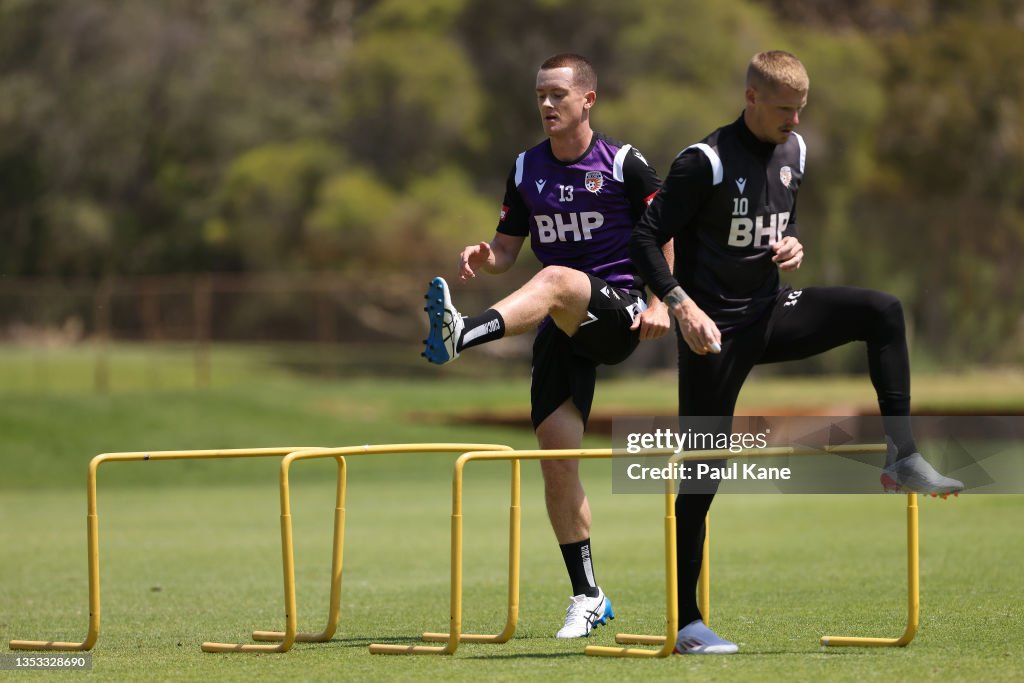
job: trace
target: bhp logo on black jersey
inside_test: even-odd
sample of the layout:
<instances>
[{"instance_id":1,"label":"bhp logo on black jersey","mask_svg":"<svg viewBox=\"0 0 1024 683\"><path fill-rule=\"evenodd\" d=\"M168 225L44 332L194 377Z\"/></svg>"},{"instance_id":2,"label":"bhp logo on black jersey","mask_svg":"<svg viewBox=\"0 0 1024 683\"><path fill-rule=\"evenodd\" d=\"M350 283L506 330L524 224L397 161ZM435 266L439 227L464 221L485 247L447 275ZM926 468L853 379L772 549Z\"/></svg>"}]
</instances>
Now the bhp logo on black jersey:
<instances>
[{"instance_id":1,"label":"bhp logo on black jersey","mask_svg":"<svg viewBox=\"0 0 1024 683\"><path fill-rule=\"evenodd\" d=\"M768 225L764 224L764 216L759 215L752 219L748 217L733 217L731 224L728 245L734 247L766 247L780 241L787 227L790 216L790 212L783 212L768 216Z\"/></svg>"},{"instance_id":2,"label":"bhp logo on black jersey","mask_svg":"<svg viewBox=\"0 0 1024 683\"><path fill-rule=\"evenodd\" d=\"M558 213L553 216L539 214L534 216L537 228L538 237L541 243L580 241L592 239L592 231L603 226L604 218L600 212L588 211L578 213L574 212Z\"/></svg>"}]
</instances>

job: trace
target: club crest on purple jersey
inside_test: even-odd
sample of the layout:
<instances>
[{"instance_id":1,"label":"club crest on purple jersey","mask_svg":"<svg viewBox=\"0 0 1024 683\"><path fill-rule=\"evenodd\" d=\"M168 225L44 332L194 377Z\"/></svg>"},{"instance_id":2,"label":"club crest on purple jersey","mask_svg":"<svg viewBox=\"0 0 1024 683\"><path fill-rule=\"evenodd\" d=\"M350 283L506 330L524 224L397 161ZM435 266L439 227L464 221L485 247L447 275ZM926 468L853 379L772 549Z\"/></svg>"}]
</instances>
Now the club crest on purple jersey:
<instances>
[{"instance_id":1,"label":"club crest on purple jersey","mask_svg":"<svg viewBox=\"0 0 1024 683\"><path fill-rule=\"evenodd\" d=\"M585 188L592 193L599 194L604 184L604 177L601 171L587 171L585 177Z\"/></svg>"},{"instance_id":2,"label":"club crest on purple jersey","mask_svg":"<svg viewBox=\"0 0 1024 683\"><path fill-rule=\"evenodd\" d=\"M785 187L789 188L792 178L792 169L788 166L783 166L780 170L780 179Z\"/></svg>"}]
</instances>

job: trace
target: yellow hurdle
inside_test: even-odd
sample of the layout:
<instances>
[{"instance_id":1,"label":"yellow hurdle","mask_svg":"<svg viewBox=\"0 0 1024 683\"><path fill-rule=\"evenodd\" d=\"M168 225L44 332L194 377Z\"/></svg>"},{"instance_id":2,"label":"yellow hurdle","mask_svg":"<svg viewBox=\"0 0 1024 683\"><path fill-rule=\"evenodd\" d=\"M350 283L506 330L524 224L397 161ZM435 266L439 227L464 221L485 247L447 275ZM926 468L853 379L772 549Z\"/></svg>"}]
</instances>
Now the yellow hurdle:
<instances>
[{"instance_id":1,"label":"yellow hurdle","mask_svg":"<svg viewBox=\"0 0 1024 683\"><path fill-rule=\"evenodd\" d=\"M906 533L907 607L906 626L899 638L872 638L856 636L821 636L820 645L838 647L902 647L908 644L918 632L921 615L921 584L918 503L918 494L906 494ZM822 450L804 449L793 449L789 447L743 451L735 454L712 451L700 452L689 452L669 459L673 463L690 460L725 460L731 458L765 458L781 456L819 456L823 453L836 455L872 453L885 453L887 446L883 444L858 444L827 446ZM704 622L708 625L710 612L711 590L710 536L705 541L697 595ZM666 636L617 634L614 642L626 644L662 645L663 649L656 652L657 656L663 656L668 644ZM636 652L645 651L626 648L589 646L586 654L610 656L637 656Z\"/></svg>"},{"instance_id":2,"label":"yellow hurdle","mask_svg":"<svg viewBox=\"0 0 1024 683\"><path fill-rule=\"evenodd\" d=\"M514 463L524 460L551 460L612 458L613 449L564 449L560 450L529 450L502 452L468 452L457 459L454 467L451 528L450 609L449 633L444 634L432 633L424 634L424 639L434 640L444 638L444 646L371 644L368 650L374 654L453 654L463 640L461 632L462 616L462 558L463 554L462 511L464 468L470 462L476 460L507 460ZM666 582L666 611L667 615L666 634L671 630L674 644L676 614L675 583L675 524L674 503L671 495L666 495L665 522L666 574L671 580ZM514 505L518 506L519 487L513 485ZM519 568L516 562L515 570L517 586ZM513 481L519 474L513 469Z\"/></svg>"},{"instance_id":3,"label":"yellow hurdle","mask_svg":"<svg viewBox=\"0 0 1024 683\"><path fill-rule=\"evenodd\" d=\"M345 480L340 476L335 528L334 559L332 566L332 587L327 628L320 634L296 634L296 612L293 540L289 491L289 475L292 464L299 460L335 458L341 463L347 457L362 455L375 455L413 453L463 453L467 451L512 451L509 446L488 444L423 443L419 444L370 445L325 449L314 449L292 452L282 459L280 469L281 525L286 627L285 631L254 631L254 640L281 641L289 647L296 640L311 642L326 642L333 636L339 620L343 551ZM509 555L509 593L506 626L499 634L461 634L464 641L498 643L507 642L514 633L518 616L519 565L519 464L515 461L513 471L513 484L512 497L515 502L510 511L510 527L515 533L510 534ZM204 643L203 650L208 652L249 651L267 646Z\"/></svg>"},{"instance_id":4,"label":"yellow hurdle","mask_svg":"<svg viewBox=\"0 0 1024 683\"><path fill-rule=\"evenodd\" d=\"M90 650L97 641L100 630L100 595L99 538L97 500L97 476L99 465L108 462L148 461L196 459L225 459L284 456L303 447L291 447L244 449L137 452L104 453L96 456L89 462L87 480L87 544L89 611L89 624L86 638L81 642L10 640L9 648L19 650L46 650L79 651Z\"/></svg>"},{"instance_id":5,"label":"yellow hurdle","mask_svg":"<svg viewBox=\"0 0 1024 683\"><path fill-rule=\"evenodd\" d=\"M274 645L204 642L201 648L207 652L287 652L295 642L325 642L333 637L339 621L345 514L346 466L344 455L429 452L463 453L467 451L512 450L507 446L484 444L458 444L428 443L361 446L329 449L312 447L290 447L243 449L106 453L96 456L89 463L87 482L87 545L89 600L89 623L87 635L82 642L11 640L8 647L18 650L50 650L79 651L90 650L96 643L100 630L100 591L98 514L97 507L97 475L99 466L106 462L206 459L227 459L282 456L280 484L281 526L286 631L254 631L254 640L281 641ZM294 566L288 473L289 464L297 459L334 457L338 465L332 558L330 602L326 627L318 633L298 633L297 629ZM510 580L515 580L516 603L510 599L508 624L502 634L486 638L499 638L507 632L505 639L493 642L505 642L514 631L518 596L518 571L512 576L510 555ZM518 563L518 537L514 543L516 567ZM518 508L513 524L518 531Z\"/></svg>"},{"instance_id":6,"label":"yellow hurdle","mask_svg":"<svg viewBox=\"0 0 1024 683\"><path fill-rule=\"evenodd\" d=\"M819 642L824 646L899 647L909 644L915 636L919 625L919 520L916 494L907 494L907 554L908 596L907 623L903 634L896 638L822 636ZM689 452L671 457L668 462L673 463L689 460L709 460L714 459L770 457L786 455L803 456L822 455L822 450L787 448L750 449L736 453L724 453L717 451ZM703 548L703 562L698 591L698 597L705 623L709 623L710 575L709 536ZM654 656L665 656L671 653L670 642L674 645L674 636L618 634L615 641L622 644L662 645L662 649L656 652ZM858 445L830 446L822 449L829 454L886 453L885 444ZM632 656L648 656L637 654L648 651L625 648L608 648L597 646L588 646L585 653L590 655L623 657Z\"/></svg>"},{"instance_id":7,"label":"yellow hurdle","mask_svg":"<svg viewBox=\"0 0 1024 683\"><path fill-rule=\"evenodd\" d=\"M451 527L450 626L448 634L427 633L423 639L444 639L444 646L370 644L369 651L375 654L453 654L462 640L462 507L463 473L466 464L475 460L540 460L611 458L616 454L612 449L567 449L466 453L457 460L454 467ZM665 550L665 587L666 625L664 635L617 634L616 641L620 643L658 645L659 649L589 646L584 650L587 655L619 657L665 657L672 653L678 628L676 553L675 534L676 528L674 483L669 479L666 483L664 524ZM907 494L908 617L904 634L896 639L880 638L823 636L820 644L828 646L904 646L913 639L919 624L919 568L917 494ZM823 450L777 447L736 452L722 451L692 451L672 456L671 461L790 456L820 456ZM704 549L704 567L700 580L698 597L706 622L710 603L710 582L709 543L706 538ZM828 454L885 452L885 445L851 445L824 449ZM518 586L518 562L513 562L510 551L510 605L512 584ZM518 508L517 470L513 468L513 508ZM519 538L516 529L509 537ZM650 451L651 455L664 454L660 451Z\"/></svg>"}]
</instances>

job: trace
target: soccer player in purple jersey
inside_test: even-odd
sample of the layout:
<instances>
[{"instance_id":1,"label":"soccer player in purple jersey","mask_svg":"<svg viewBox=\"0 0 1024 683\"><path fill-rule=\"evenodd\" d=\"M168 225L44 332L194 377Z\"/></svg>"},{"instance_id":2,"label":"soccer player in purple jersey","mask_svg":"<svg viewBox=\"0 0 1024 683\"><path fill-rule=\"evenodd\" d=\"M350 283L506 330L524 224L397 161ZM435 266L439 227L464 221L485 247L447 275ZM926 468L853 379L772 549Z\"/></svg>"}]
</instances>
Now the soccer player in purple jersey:
<instances>
[{"instance_id":1,"label":"soccer player in purple jersey","mask_svg":"<svg viewBox=\"0 0 1024 683\"><path fill-rule=\"evenodd\" d=\"M589 115L596 99L596 77L592 66L578 54L558 54L543 62L537 74L535 95L547 140L520 154L510 175L494 239L468 246L460 253L459 278L467 282L479 272L504 273L514 264L527 236L543 268L525 285L480 314L464 319L452 304L449 287L443 278L434 278L427 291L427 307L430 330L423 355L433 363L444 364L458 357L466 348L540 328L534 344L530 415L541 449L579 448L593 399L597 364L615 364L627 358L641 340L654 339L667 333L671 323L665 306L657 300L647 307L644 286L627 253L632 229L661 184L659 179L636 148L613 141L592 130ZM583 637L613 616L611 604L596 582L590 546L591 513L578 472L578 460L541 461L548 515L563 555L574 593L557 638ZM664 248L666 258L672 259L671 244Z\"/></svg>"},{"instance_id":2,"label":"soccer player in purple jersey","mask_svg":"<svg viewBox=\"0 0 1024 683\"><path fill-rule=\"evenodd\" d=\"M723 417L722 431L728 430L740 389L754 365L806 358L853 341L865 341L870 378L876 392L889 447L881 482L886 489L946 495L963 489L962 482L940 475L918 452L910 425L910 371L903 312L898 298L877 291L848 287L808 287L797 291L781 284L779 272L799 269L805 254L797 236L796 196L805 174L806 146L795 130L808 97L809 81L804 65L790 53L773 51L756 54L748 66L744 110L739 118L679 153L659 193L635 229L630 252L654 292L661 294L679 324L679 416ZM676 500L679 626L675 651L681 654L728 654L738 651L737 645L718 636L704 624L694 596L701 566L705 518L719 481L713 480L697 492L685 481ZM670 241L675 244L675 272L662 256L661 247Z\"/></svg>"}]
</instances>

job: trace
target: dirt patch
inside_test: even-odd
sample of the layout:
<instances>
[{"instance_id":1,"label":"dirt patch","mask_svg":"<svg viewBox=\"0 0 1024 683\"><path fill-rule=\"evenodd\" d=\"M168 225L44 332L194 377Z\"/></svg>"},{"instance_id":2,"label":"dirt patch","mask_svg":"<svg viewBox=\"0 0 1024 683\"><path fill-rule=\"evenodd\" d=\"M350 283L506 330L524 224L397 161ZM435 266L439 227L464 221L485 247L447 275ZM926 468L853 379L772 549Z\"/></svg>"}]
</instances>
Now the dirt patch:
<instances>
[{"instance_id":1,"label":"dirt patch","mask_svg":"<svg viewBox=\"0 0 1024 683\"><path fill-rule=\"evenodd\" d=\"M826 406L804 406L749 408L737 410L736 416L822 416L855 417L879 415L878 406L830 405ZM528 411L478 411L455 414L442 418L451 423L495 426L532 430L532 425ZM612 434L613 419L631 417L675 417L670 413L641 412L626 410L604 410L592 412L588 425L588 433L608 436ZM1003 410L990 411L984 410L930 408L914 411L913 416L1024 416L1024 410L1009 411ZM437 420L439 415L433 414L429 416L423 413L409 417L414 420Z\"/></svg>"},{"instance_id":2,"label":"dirt patch","mask_svg":"<svg viewBox=\"0 0 1024 683\"><path fill-rule=\"evenodd\" d=\"M877 410L853 407L848 406L782 407L774 407L762 409L743 409L736 412L736 416L853 416L877 414ZM528 411L477 411L448 416L451 423L496 426L532 430L532 423ZM673 413L660 413L629 411L602 410L592 412L587 427L588 433L608 436L612 434L613 420L628 417L674 417Z\"/></svg>"}]
</instances>

